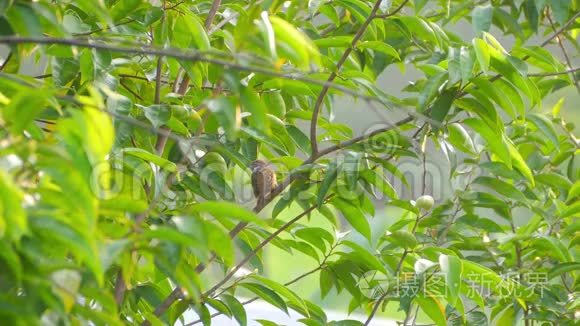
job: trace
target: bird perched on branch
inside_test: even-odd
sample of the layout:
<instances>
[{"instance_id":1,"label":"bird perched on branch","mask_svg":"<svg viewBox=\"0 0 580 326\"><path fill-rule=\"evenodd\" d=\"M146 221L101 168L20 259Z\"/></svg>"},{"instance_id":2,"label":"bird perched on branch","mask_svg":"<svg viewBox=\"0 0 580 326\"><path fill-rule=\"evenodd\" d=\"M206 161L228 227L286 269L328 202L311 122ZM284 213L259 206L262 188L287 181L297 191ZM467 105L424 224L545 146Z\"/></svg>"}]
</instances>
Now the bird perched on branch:
<instances>
[{"instance_id":1,"label":"bird perched on branch","mask_svg":"<svg viewBox=\"0 0 580 326\"><path fill-rule=\"evenodd\" d=\"M255 160L250 164L250 168L252 172L251 179L254 196L257 198L257 206L263 206L265 198L277 185L276 177L275 172L269 163L261 160Z\"/></svg>"}]
</instances>

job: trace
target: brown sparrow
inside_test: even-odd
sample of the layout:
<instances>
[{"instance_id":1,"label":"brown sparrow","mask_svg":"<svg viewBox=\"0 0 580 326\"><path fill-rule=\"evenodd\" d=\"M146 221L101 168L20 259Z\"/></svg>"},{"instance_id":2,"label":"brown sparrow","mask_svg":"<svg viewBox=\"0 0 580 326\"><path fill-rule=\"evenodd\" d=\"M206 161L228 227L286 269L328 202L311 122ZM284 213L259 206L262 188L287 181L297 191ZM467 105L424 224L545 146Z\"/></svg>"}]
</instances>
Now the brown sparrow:
<instances>
[{"instance_id":1,"label":"brown sparrow","mask_svg":"<svg viewBox=\"0 0 580 326\"><path fill-rule=\"evenodd\" d=\"M260 160L255 160L250 164L250 168L252 172L251 179L254 196L257 198L257 206L263 206L265 198L277 185L276 177L275 172L269 164L264 161Z\"/></svg>"}]
</instances>

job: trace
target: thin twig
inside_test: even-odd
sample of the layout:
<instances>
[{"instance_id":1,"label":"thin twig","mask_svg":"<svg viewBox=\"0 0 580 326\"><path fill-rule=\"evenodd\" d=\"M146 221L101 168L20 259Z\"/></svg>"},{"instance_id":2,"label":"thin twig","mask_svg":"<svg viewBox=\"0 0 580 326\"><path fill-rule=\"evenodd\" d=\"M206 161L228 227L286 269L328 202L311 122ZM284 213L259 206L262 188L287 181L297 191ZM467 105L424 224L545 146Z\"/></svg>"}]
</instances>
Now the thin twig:
<instances>
[{"instance_id":1,"label":"thin twig","mask_svg":"<svg viewBox=\"0 0 580 326\"><path fill-rule=\"evenodd\" d=\"M117 75L121 78L128 79L135 79L144 81L149 82L153 81L151 80L148 79L148 78L141 76L125 74L121 74ZM169 85L173 84L172 83L172 82L165 80L161 80L161 83ZM34 78L40 78L38 76ZM152 80L154 81L156 80Z\"/></svg>"},{"instance_id":2,"label":"thin twig","mask_svg":"<svg viewBox=\"0 0 580 326\"><path fill-rule=\"evenodd\" d=\"M234 276L235 273L241 268L253 257L266 245L277 237L281 233L302 218L307 215L319 206L317 205L313 205L292 219L287 222L282 226L265 239L259 244L249 253L220 281L202 295L202 297L209 297L218 289ZM332 195L326 198L327 201Z\"/></svg>"},{"instance_id":3,"label":"thin twig","mask_svg":"<svg viewBox=\"0 0 580 326\"><path fill-rule=\"evenodd\" d=\"M156 76L155 93L154 104L159 105L160 103L161 75L162 70L163 56L159 56L157 59ZM117 281L115 287L115 294L118 304L122 302L125 293L127 288L127 285L122 276L122 270L120 270L117 276ZM170 133L167 129L167 134L157 136L157 141L155 147L158 154L162 153ZM149 205L147 211L136 215L134 223L136 226L136 230L140 230L142 223L146 218L153 205ZM159 25L163 26L165 19L166 0L163 0L162 7L163 11ZM140 96L133 94L138 98L142 100ZM128 87L124 87L128 90L133 93ZM123 85L123 81L119 82Z\"/></svg>"},{"instance_id":4,"label":"thin twig","mask_svg":"<svg viewBox=\"0 0 580 326\"><path fill-rule=\"evenodd\" d=\"M545 77L561 75L568 74L573 74L576 72L580 71L580 67L576 67L578 68L572 68L564 71L558 72L535 73L529 73L528 76L531 77Z\"/></svg>"},{"instance_id":5,"label":"thin twig","mask_svg":"<svg viewBox=\"0 0 580 326\"><path fill-rule=\"evenodd\" d=\"M337 76L345 62L356 47L358 42L362 37L367 28L376 15L383 0L377 0L374 5L369 15L358 30L352 40L351 46L347 48L337 63L335 68L327 79L327 83L332 83ZM313 113L310 125L310 137L312 156L315 156L318 151L317 132L318 118L325 98L329 90L329 86L324 86L321 91L316 101L313 109ZM404 5L408 0L407 0L402 4Z\"/></svg>"},{"instance_id":6,"label":"thin twig","mask_svg":"<svg viewBox=\"0 0 580 326\"><path fill-rule=\"evenodd\" d=\"M221 3L221 0L214 0L211 7L207 17L206 16L205 24L205 28L207 32L210 28L213 22L217 12Z\"/></svg>"},{"instance_id":7,"label":"thin twig","mask_svg":"<svg viewBox=\"0 0 580 326\"><path fill-rule=\"evenodd\" d=\"M364 324L366 326L368 326L376 314L379 308L383 301L389 293L389 291L385 291L377 300L374 305L369 316ZM404 249L403 253L400 259L394 272L394 276L397 277L402 268L405 259L409 252L409 249ZM422 215L418 215L413 226L411 233L414 235L419 224L419 223L423 217L427 216L427 213Z\"/></svg>"},{"instance_id":8,"label":"thin twig","mask_svg":"<svg viewBox=\"0 0 580 326\"><path fill-rule=\"evenodd\" d=\"M186 52L176 48L162 49L147 46L137 47L131 47L84 40L60 38L42 37L29 37L8 36L4 37L0 37L0 44L17 44L32 43L49 45L50 44L56 44L108 50L115 52L140 55L146 55L163 56L177 59L185 61L197 61L209 63L224 67L226 69L257 73L269 76L300 81L313 84L324 87L328 87L358 98L379 103L384 104L384 100L374 96L370 96L360 92L352 90L342 85L316 79L304 76L305 73L286 73L271 69L261 67L244 65L229 61L209 57L208 54L202 52L189 50Z\"/></svg>"},{"instance_id":9,"label":"thin twig","mask_svg":"<svg viewBox=\"0 0 580 326\"><path fill-rule=\"evenodd\" d=\"M574 16L563 25L562 24L561 28L556 31L547 39L543 42L542 42L540 46L543 47L547 45L552 40L566 30L570 25L574 23L577 18L580 17L580 11L578 11Z\"/></svg>"},{"instance_id":10,"label":"thin twig","mask_svg":"<svg viewBox=\"0 0 580 326\"><path fill-rule=\"evenodd\" d=\"M574 23L577 18L580 17L580 10L568 21L559 29L556 31L540 44L540 47L544 47L549 44L549 42L555 38L560 34L566 30L572 23ZM461 88L461 92L459 93L458 98L466 95L467 93L465 90L470 83L469 81ZM504 75L498 74L488 79L493 82L499 79ZM521 60L525 61L530 58L530 55L525 55ZM479 72L474 78L475 78L483 74L483 72Z\"/></svg>"},{"instance_id":11,"label":"thin twig","mask_svg":"<svg viewBox=\"0 0 580 326\"><path fill-rule=\"evenodd\" d=\"M569 69L573 69L569 56L563 44L560 34L566 33L563 30L556 38L558 44L564 56L564 57ZM575 74L574 73L570 73L571 76L577 90L579 94L580 92L580 86L577 79ZM555 25L554 23L549 12L545 15L555 33L556 31Z\"/></svg>"},{"instance_id":12,"label":"thin twig","mask_svg":"<svg viewBox=\"0 0 580 326\"><path fill-rule=\"evenodd\" d=\"M13 51L10 51L8 55L0 67L0 72L5 68L13 56Z\"/></svg>"},{"instance_id":13,"label":"thin twig","mask_svg":"<svg viewBox=\"0 0 580 326\"><path fill-rule=\"evenodd\" d=\"M337 241L330 249L318 266L311 270L300 275L289 281L283 284L285 286L289 286L325 268L326 263L330 257L331 257L339 243ZM246 305L260 299L259 297L255 297L242 303L242 305ZM202 322L202 320L200 319L185 325L186 326L191 326ZM213 314L212 313L211 318L213 318L223 314L221 312L217 312ZM227 289L219 294L224 293ZM218 297L219 295L213 296Z\"/></svg>"},{"instance_id":14,"label":"thin twig","mask_svg":"<svg viewBox=\"0 0 580 326\"><path fill-rule=\"evenodd\" d=\"M143 98L129 87L122 79L119 82L121 86L134 96L136 98L142 101L143 101Z\"/></svg>"},{"instance_id":15,"label":"thin twig","mask_svg":"<svg viewBox=\"0 0 580 326\"><path fill-rule=\"evenodd\" d=\"M109 30L113 28L114 27L116 27L132 23L133 22L135 22L135 19L129 19L129 20L104 28L100 28L86 32L78 33L72 33L73 36L87 36L103 31Z\"/></svg>"},{"instance_id":16,"label":"thin twig","mask_svg":"<svg viewBox=\"0 0 580 326\"><path fill-rule=\"evenodd\" d=\"M401 10L403 9L403 8L409 0L405 0L394 10L392 12L380 15L374 15L374 18L378 18L382 19L390 17L396 14Z\"/></svg>"}]
</instances>

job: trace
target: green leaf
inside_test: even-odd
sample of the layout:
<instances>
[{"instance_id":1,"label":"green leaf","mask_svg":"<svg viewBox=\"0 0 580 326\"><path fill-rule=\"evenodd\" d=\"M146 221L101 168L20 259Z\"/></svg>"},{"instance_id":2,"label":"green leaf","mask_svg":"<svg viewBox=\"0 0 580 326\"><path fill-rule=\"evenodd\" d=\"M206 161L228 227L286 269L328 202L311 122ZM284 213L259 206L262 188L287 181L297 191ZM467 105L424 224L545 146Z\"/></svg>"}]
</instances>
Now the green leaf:
<instances>
[{"instance_id":1,"label":"green leaf","mask_svg":"<svg viewBox=\"0 0 580 326\"><path fill-rule=\"evenodd\" d=\"M503 135L504 143L507 145L513 166L521 173L525 176L532 186L535 186L534 176L533 176L532 172L528 166L518 150L511 140L507 136Z\"/></svg>"},{"instance_id":2,"label":"green leaf","mask_svg":"<svg viewBox=\"0 0 580 326\"><path fill-rule=\"evenodd\" d=\"M516 110L507 96L492 84L489 80L481 78L474 78L472 81L483 93L491 98L495 102L507 113L514 119L516 119Z\"/></svg>"},{"instance_id":3,"label":"green leaf","mask_svg":"<svg viewBox=\"0 0 580 326\"><path fill-rule=\"evenodd\" d=\"M522 97L518 91L515 86L506 80L502 79L497 79L494 84L496 85L497 91L500 95L503 94L508 98L511 104L515 111L519 114L521 118L525 117L526 111L525 113L525 108L524 103ZM501 107L505 110L503 106Z\"/></svg>"},{"instance_id":4,"label":"green leaf","mask_svg":"<svg viewBox=\"0 0 580 326\"><path fill-rule=\"evenodd\" d=\"M507 293L502 291L511 291L519 297L523 296L527 291L522 286L510 279L504 279L491 269L471 261L466 260L462 260L463 273L471 283L476 283L483 288L489 288L496 294Z\"/></svg>"},{"instance_id":5,"label":"green leaf","mask_svg":"<svg viewBox=\"0 0 580 326\"><path fill-rule=\"evenodd\" d=\"M421 294L415 297L415 300L418 304L422 311L426 313L433 321L436 325L441 326L445 326L446 324L445 312L445 308L443 304L434 297L429 295Z\"/></svg>"},{"instance_id":6,"label":"green leaf","mask_svg":"<svg viewBox=\"0 0 580 326\"><path fill-rule=\"evenodd\" d=\"M80 65L79 60L72 58L68 58L52 57L51 65L52 69L52 75L55 86L60 87L64 87L74 79L75 79L80 69Z\"/></svg>"},{"instance_id":7,"label":"green leaf","mask_svg":"<svg viewBox=\"0 0 580 326\"><path fill-rule=\"evenodd\" d=\"M248 118L251 126L252 126L256 129L268 134L270 133L269 121L266 116L267 110L264 104L258 97L256 93L245 87L240 91L240 97L241 103L245 111L250 112L251 116Z\"/></svg>"},{"instance_id":8,"label":"green leaf","mask_svg":"<svg viewBox=\"0 0 580 326\"><path fill-rule=\"evenodd\" d=\"M17 283L20 283L22 276L23 268L19 257L15 251L8 243L4 241L0 241L0 260L2 260L12 274Z\"/></svg>"},{"instance_id":9,"label":"green leaf","mask_svg":"<svg viewBox=\"0 0 580 326\"><path fill-rule=\"evenodd\" d=\"M431 101L439 92L442 86L447 82L448 75L445 71L439 73L436 75L429 78L426 83L419 96L418 101L418 111L423 112L427 106Z\"/></svg>"},{"instance_id":10,"label":"green leaf","mask_svg":"<svg viewBox=\"0 0 580 326\"><path fill-rule=\"evenodd\" d=\"M569 201L574 198L580 195L580 181L576 181L571 187L568 193L568 195L566 201Z\"/></svg>"},{"instance_id":11,"label":"green leaf","mask_svg":"<svg viewBox=\"0 0 580 326\"><path fill-rule=\"evenodd\" d=\"M475 38L472 42L476 55L478 61L481 69L486 73L488 72L490 64L490 56L487 43L483 40L479 38Z\"/></svg>"},{"instance_id":12,"label":"green leaf","mask_svg":"<svg viewBox=\"0 0 580 326\"><path fill-rule=\"evenodd\" d=\"M469 118L464 121L464 124L471 128L481 135L483 139L487 142L491 151L495 154L509 167L511 167L511 157L510 152L506 144L504 143L502 135L497 133L497 132L489 127L481 120L474 118Z\"/></svg>"},{"instance_id":13,"label":"green leaf","mask_svg":"<svg viewBox=\"0 0 580 326\"><path fill-rule=\"evenodd\" d=\"M580 270L580 263L576 262L567 262L565 263L560 263L556 265L549 271L548 276L548 280L550 280L565 273L568 273L574 271Z\"/></svg>"},{"instance_id":14,"label":"green leaf","mask_svg":"<svg viewBox=\"0 0 580 326\"><path fill-rule=\"evenodd\" d=\"M441 123L445 120L457 93L457 88L451 88L453 89L448 89L443 92L437 99L433 104L430 114L431 118L440 124L436 125L432 123L432 127L436 130L440 129Z\"/></svg>"},{"instance_id":15,"label":"green leaf","mask_svg":"<svg viewBox=\"0 0 580 326\"><path fill-rule=\"evenodd\" d=\"M332 160L329 164L321 184L318 191L317 198L317 204L320 208L326 199L326 195L331 186L333 185L338 175L338 171L339 167L336 160Z\"/></svg>"},{"instance_id":16,"label":"green leaf","mask_svg":"<svg viewBox=\"0 0 580 326\"><path fill-rule=\"evenodd\" d=\"M301 130L296 127L292 125L286 125L286 128L289 134L292 138L296 144L302 151L304 153L309 155L311 152L311 144L309 139Z\"/></svg>"},{"instance_id":17,"label":"green leaf","mask_svg":"<svg viewBox=\"0 0 580 326\"><path fill-rule=\"evenodd\" d=\"M145 239L156 239L165 240L171 242L189 247L194 248L200 247L200 242L196 239L187 234L179 232L179 231L170 227L164 226L153 228L145 231L140 235Z\"/></svg>"},{"instance_id":18,"label":"green leaf","mask_svg":"<svg viewBox=\"0 0 580 326\"><path fill-rule=\"evenodd\" d=\"M376 52L379 52L397 59L397 60L401 60L398 53L395 48L394 48L390 45L384 42L376 41L366 41L358 44L357 47L361 49L370 49Z\"/></svg>"},{"instance_id":19,"label":"green leaf","mask_svg":"<svg viewBox=\"0 0 580 326\"><path fill-rule=\"evenodd\" d=\"M448 137L447 140L456 148L467 153L473 154L477 153L474 146L473 141L470 136L460 123L453 123L448 125L447 126Z\"/></svg>"},{"instance_id":20,"label":"green leaf","mask_svg":"<svg viewBox=\"0 0 580 326\"><path fill-rule=\"evenodd\" d=\"M477 36L482 35L482 32L488 32L491 26L492 20L493 7L490 5L483 6L476 6L473 11L472 16L472 23L474 31Z\"/></svg>"},{"instance_id":21,"label":"green leaf","mask_svg":"<svg viewBox=\"0 0 580 326\"><path fill-rule=\"evenodd\" d=\"M560 213L561 218L564 218L577 215L580 213L580 201L578 201L568 206L563 210L561 214Z\"/></svg>"},{"instance_id":22,"label":"green leaf","mask_svg":"<svg viewBox=\"0 0 580 326\"><path fill-rule=\"evenodd\" d=\"M357 259L359 259L369 266L371 269L379 271L384 274L388 274L385 268L378 258L372 254L366 249L355 243L351 241L343 241L342 244L346 245L352 249Z\"/></svg>"},{"instance_id":23,"label":"green leaf","mask_svg":"<svg viewBox=\"0 0 580 326\"><path fill-rule=\"evenodd\" d=\"M338 47L344 48L346 47L350 47L352 42L352 37L350 36L331 36L329 37L322 38L320 39L314 40L314 44L321 48Z\"/></svg>"},{"instance_id":24,"label":"green leaf","mask_svg":"<svg viewBox=\"0 0 580 326\"><path fill-rule=\"evenodd\" d=\"M284 297L291 303L302 308L303 310L307 312L308 308L305 303L297 294L290 290L285 286L267 278L254 274L250 277L259 281L264 285L268 287L278 294Z\"/></svg>"},{"instance_id":25,"label":"green leaf","mask_svg":"<svg viewBox=\"0 0 580 326\"><path fill-rule=\"evenodd\" d=\"M395 190L388 180L388 179L384 178L383 174L377 171L372 170L368 169L360 172L361 177L365 180L370 184L374 186L384 194L390 198L394 199L398 199L398 196Z\"/></svg>"},{"instance_id":26,"label":"green leaf","mask_svg":"<svg viewBox=\"0 0 580 326\"><path fill-rule=\"evenodd\" d=\"M263 300L278 308L288 314L287 306L284 300L275 292L260 284L243 282L238 285L250 291L259 297Z\"/></svg>"},{"instance_id":27,"label":"green leaf","mask_svg":"<svg viewBox=\"0 0 580 326\"><path fill-rule=\"evenodd\" d=\"M226 266L232 266L235 262L235 253L234 244L232 240L227 231L224 230L218 226L210 223L206 223L205 228L209 242L209 247L211 251L215 252L218 256L222 258Z\"/></svg>"},{"instance_id":28,"label":"green leaf","mask_svg":"<svg viewBox=\"0 0 580 326\"><path fill-rule=\"evenodd\" d=\"M18 134L25 130L40 113L45 109L46 98L51 94L43 90L35 90L31 89L29 90L24 90L19 92L12 97L9 104L2 110L2 115L7 124L9 129L15 134Z\"/></svg>"},{"instance_id":29,"label":"green leaf","mask_svg":"<svg viewBox=\"0 0 580 326\"><path fill-rule=\"evenodd\" d=\"M247 324L247 317L246 312L243 306L234 296L227 294L222 294L221 297L223 300L227 305L232 312L232 313L234 317L240 325L241 326L246 326Z\"/></svg>"},{"instance_id":30,"label":"green leaf","mask_svg":"<svg viewBox=\"0 0 580 326\"><path fill-rule=\"evenodd\" d=\"M559 148L559 141L554 127L551 121L544 115L536 113L531 113L527 115L527 119L533 123L536 127L544 136L551 141L555 148Z\"/></svg>"},{"instance_id":31,"label":"green leaf","mask_svg":"<svg viewBox=\"0 0 580 326\"><path fill-rule=\"evenodd\" d=\"M14 30L19 34L23 36L35 36L39 37L42 36L42 31L43 29L39 18L30 6L26 5L23 3L17 3L7 9L5 13L5 16Z\"/></svg>"},{"instance_id":32,"label":"green leaf","mask_svg":"<svg viewBox=\"0 0 580 326\"><path fill-rule=\"evenodd\" d=\"M481 176L474 180L474 183L482 185L493 190L498 193L502 195L522 202L526 202L527 200L524 194L518 189L514 186L506 182L499 179L494 178L485 176Z\"/></svg>"},{"instance_id":33,"label":"green leaf","mask_svg":"<svg viewBox=\"0 0 580 326\"><path fill-rule=\"evenodd\" d=\"M215 115L220 125L224 130L228 139L231 140L235 139L235 136L239 127L238 110L234 106L231 100L225 97L217 97L219 98L214 98L207 101L206 105L211 112Z\"/></svg>"},{"instance_id":34,"label":"green leaf","mask_svg":"<svg viewBox=\"0 0 580 326\"><path fill-rule=\"evenodd\" d=\"M29 220L31 229L37 236L45 239L49 243L52 241L59 244L64 245L79 259L87 265L95 278L98 284L102 285L104 281L104 277L98 254L97 249L92 240L86 234L82 234L69 225L51 217L34 217Z\"/></svg>"},{"instance_id":35,"label":"green leaf","mask_svg":"<svg viewBox=\"0 0 580 326\"><path fill-rule=\"evenodd\" d=\"M495 316L491 324L496 325L512 325L516 322L515 315L514 307L510 305L508 305L505 309L501 310L499 314ZM500 306L501 309L504 306Z\"/></svg>"},{"instance_id":36,"label":"green leaf","mask_svg":"<svg viewBox=\"0 0 580 326\"><path fill-rule=\"evenodd\" d=\"M559 174L555 173L541 173L534 176L535 180L540 183L545 184L555 189L559 188L565 192L571 188L572 184L567 178Z\"/></svg>"},{"instance_id":37,"label":"green leaf","mask_svg":"<svg viewBox=\"0 0 580 326\"><path fill-rule=\"evenodd\" d=\"M130 13L139 7L139 5L143 2L140 0L125 0L123 1L119 1L109 10L111 10L110 14L113 20L114 21L118 21L123 18L127 17Z\"/></svg>"},{"instance_id":38,"label":"green leaf","mask_svg":"<svg viewBox=\"0 0 580 326\"><path fill-rule=\"evenodd\" d=\"M129 213L139 213L144 212L148 209L148 205L146 201L134 198L127 194L122 194L111 199L103 200L99 201L99 207L101 210L117 212L122 213L128 212Z\"/></svg>"},{"instance_id":39,"label":"green leaf","mask_svg":"<svg viewBox=\"0 0 580 326\"><path fill-rule=\"evenodd\" d=\"M176 164L170 161L152 153L140 148L134 148L130 147L126 148L122 148L121 153L137 157L147 162L153 163L163 169L165 169L171 172L176 172L177 168Z\"/></svg>"},{"instance_id":40,"label":"green leaf","mask_svg":"<svg viewBox=\"0 0 580 326\"><path fill-rule=\"evenodd\" d=\"M232 312L230 308L224 303L222 301L211 298L206 298L207 304L209 305L217 311L229 317L230 318L232 318Z\"/></svg>"},{"instance_id":41,"label":"green leaf","mask_svg":"<svg viewBox=\"0 0 580 326\"><path fill-rule=\"evenodd\" d=\"M364 236L370 241L371 237L371 231L369 223L365 216L358 206L352 205L354 204L343 199L337 197L332 199L331 203L339 210L354 229Z\"/></svg>"},{"instance_id":42,"label":"green leaf","mask_svg":"<svg viewBox=\"0 0 580 326\"><path fill-rule=\"evenodd\" d=\"M28 231L28 220L23 205L24 194L19 188L4 171L0 170L0 238L6 237L11 240L15 241L19 241L22 235Z\"/></svg>"},{"instance_id":43,"label":"green leaf","mask_svg":"<svg viewBox=\"0 0 580 326\"><path fill-rule=\"evenodd\" d=\"M267 135L259 130L254 129L248 126L244 126L240 128L244 134L254 139L260 143L270 146L270 147L279 151L285 155L289 155L289 154L283 144L277 138Z\"/></svg>"},{"instance_id":44,"label":"green leaf","mask_svg":"<svg viewBox=\"0 0 580 326\"><path fill-rule=\"evenodd\" d=\"M536 32L538 28L539 20L539 12L535 0L524 0L523 6L524 10L523 10L526 17L531 27L532 31ZM513 311L512 309L512 313L513 315Z\"/></svg>"},{"instance_id":45,"label":"green leaf","mask_svg":"<svg viewBox=\"0 0 580 326\"><path fill-rule=\"evenodd\" d=\"M460 259L455 256L445 255L439 255L439 263L441 270L445 276L445 282L449 292L448 295L448 300L451 305L455 305L459 295L460 290L460 286L462 281L461 277L462 273L462 264Z\"/></svg>"},{"instance_id":46,"label":"green leaf","mask_svg":"<svg viewBox=\"0 0 580 326\"><path fill-rule=\"evenodd\" d=\"M264 225L264 221L259 218L256 214L249 210L234 203L227 202L221 201L208 201L200 203L191 206L190 208L192 212L203 212L208 213L212 215L217 218L231 218L235 220L252 223L255 223L259 225Z\"/></svg>"},{"instance_id":47,"label":"green leaf","mask_svg":"<svg viewBox=\"0 0 580 326\"><path fill-rule=\"evenodd\" d=\"M275 16L269 16L274 29L279 49L280 52L286 52L286 56L297 66L303 68L307 68L311 64L320 65L320 59L318 50L313 42L293 25L279 17ZM287 48L293 51L280 51Z\"/></svg>"},{"instance_id":48,"label":"green leaf","mask_svg":"<svg viewBox=\"0 0 580 326\"><path fill-rule=\"evenodd\" d=\"M552 0L549 2L555 18L557 22L561 25L562 25L568 20L569 14L569 8L571 4L571 0ZM578 9L576 3L576 10Z\"/></svg>"}]
</instances>

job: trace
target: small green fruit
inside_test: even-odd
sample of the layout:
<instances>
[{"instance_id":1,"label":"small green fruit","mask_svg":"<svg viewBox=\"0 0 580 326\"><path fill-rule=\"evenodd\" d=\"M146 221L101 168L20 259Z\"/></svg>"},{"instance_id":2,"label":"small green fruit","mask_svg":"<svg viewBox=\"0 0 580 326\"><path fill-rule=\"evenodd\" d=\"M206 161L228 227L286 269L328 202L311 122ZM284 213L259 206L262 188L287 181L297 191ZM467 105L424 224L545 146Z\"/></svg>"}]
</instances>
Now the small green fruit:
<instances>
[{"instance_id":1,"label":"small green fruit","mask_svg":"<svg viewBox=\"0 0 580 326\"><path fill-rule=\"evenodd\" d=\"M426 195L422 195L424 196L420 196L416 201L416 207L422 210L428 211L429 210L433 207L434 203L434 200L432 196Z\"/></svg>"}]
</instances>

